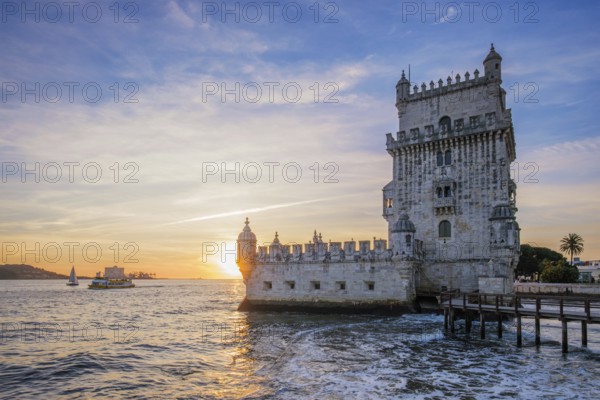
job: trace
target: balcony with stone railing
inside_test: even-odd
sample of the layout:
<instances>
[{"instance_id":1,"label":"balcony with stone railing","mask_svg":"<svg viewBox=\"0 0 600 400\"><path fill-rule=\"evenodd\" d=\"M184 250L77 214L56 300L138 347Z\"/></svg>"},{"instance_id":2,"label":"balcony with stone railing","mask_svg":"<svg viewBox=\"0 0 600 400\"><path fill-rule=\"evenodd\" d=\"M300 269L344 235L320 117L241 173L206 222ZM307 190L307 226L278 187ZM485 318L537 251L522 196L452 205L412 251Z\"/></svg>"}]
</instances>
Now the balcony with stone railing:
<instances>
[{"instance_id":1,"label":"balcony with stone railing","mask_svg":"<svg viewBox=\"0 0 600 400\"><path fill-rule=\"evenodd\" d=\"M485 113L480 115L472 115L468 117L458 118L454 120L454 126L449 128L446 124L438 125L426 125L407 129L403 129L396 133L396 137L390 133L386 133L386 144L388 151L408 145L452 138L463 137L491 131L497 131L511 128L512 124L510 110L505 110L503 114L499 116L494 112Z\"/></svg>"},{"instance_id":2,"label":"balcony with stone railing","mask_svg":"<svg viewBox=\"0 0 600 400\"><path fill-rule=\"evenodd\" d=\"M455 210L456 204L456 199L453 197L444 197L440 198L434 198L434 208L437 215L448 214L453 214Z\"/></svg>"}]
</instances>

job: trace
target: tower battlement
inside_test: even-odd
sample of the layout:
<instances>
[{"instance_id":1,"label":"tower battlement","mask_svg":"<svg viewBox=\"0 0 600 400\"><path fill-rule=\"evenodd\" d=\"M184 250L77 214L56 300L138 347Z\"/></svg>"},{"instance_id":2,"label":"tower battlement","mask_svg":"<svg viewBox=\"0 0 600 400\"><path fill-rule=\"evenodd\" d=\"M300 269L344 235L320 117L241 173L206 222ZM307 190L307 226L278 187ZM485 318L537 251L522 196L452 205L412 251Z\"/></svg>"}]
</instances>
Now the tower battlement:
<instances>
[{"instance_id":1,"label":"tower battlement","mask_svg":"<svg viewBox=\"0 0 600 400\"><path fill-rule=\"evenodd\" d=\"M270 245L259 246L256 255L256 261L260 263L311 263L361 261L390 261L394 256L404 259L419 259L423 257L422 242L418 241L414 244L417 249L414 254L395 254L393 246L388 246L388 241L384 239L362 240L357 241L353 240L341 242L322 242L321 234L317 235L315 230L313 241L303 244L292 243L288 244L280 244L278 232Z\"/></svg>"},{"instance_id":2,"label":"tower battlement","mask_svg":"<svg viewBox=\"0 0 600 400\"><path fill-rule=\"evenodd\" d=\"M479 71L475 69L473 80L467 71L464 76L464 81L458 73L453 80L449 75L445 83L439 78L437 88L432 80L428 87L423 81L420 92L417 85L410 89L410 83L403 73L396 87L396 104L399 120L399 129L395 140L403 144L434 141L449 137L466 136L492 130L512 129L512 118L510 110L506 110L505 101L506 92L501 86L501 58L493 46L483 63L485 74L480 76ZM390 137L388 135L388 144L394 144Z\"/></svg>"},{"instance_id":3,"label":"tower battlement","mask_svg":"<svg viewBox=\"0 0 600 400\"><path fill-rule=\"evenodd\" d=\"M415 84L408 93L408 97L397 99L400 101L412 101L424 99L428 97L437 96L452 93L480 85L485 85L488 83L492 83L492 81L484 76L482 78L478 69L475 69L473 73L473 79L467 70L464 75L464 80L458 72L454 78L454 83L452 77L448 76L445 81L440 78L435 84L432 79L427 86L423 81L419 88L419 86ZM404 70L402 77L405 79ZM399 83L399 86L402 82L402 79ZM459 93L456 97L460 97Z\"/></svg>"}]
</instances>

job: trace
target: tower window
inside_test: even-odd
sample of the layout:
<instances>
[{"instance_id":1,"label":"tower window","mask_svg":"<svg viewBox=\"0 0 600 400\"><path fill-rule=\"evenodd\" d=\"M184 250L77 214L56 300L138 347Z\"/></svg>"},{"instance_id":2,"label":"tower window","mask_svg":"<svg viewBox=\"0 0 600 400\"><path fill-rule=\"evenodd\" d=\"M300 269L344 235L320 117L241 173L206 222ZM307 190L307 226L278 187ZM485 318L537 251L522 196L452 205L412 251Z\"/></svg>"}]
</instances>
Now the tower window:
<instances>
[{"instance_id":1,"label":"tower window","mask_svg":"<svg viewBox=\"0 0 600 400\"><path fill-rule=\"evenodd\" d=\"M286 281L286 283L288 287L288 289L293 290L295 289L295 281Z\"/></svg>"},{"instance_id":2,"label":"tower window","mask_svg":"<svg viewBox=\"0 0 600 400\"><path fill-rule=\"evenodd\" d=\"M445 165L450 165L452 161L451 151L450 150L446 150L445 155Z\"/></svg>"},{"instance_id":3,"label":"tower window","mask_svg":"<svg viewBox=\"0 0 600 400\"><path fill-rule=\"evenodd\" d=\"M450 186L445 186L444 189L444 197L451 197L451 190Z\"/></svg>"},{"instance_id":4,"label":"tower window","mask_svg":"<svg viewBox=\"0 0 600 400\"><path fill-rule=\"evenodd\" d=\"M410 246L411 244L411 239L412 239L411 235L406 235L405 239L406 241L407 246Z\"/></svg>"},{"instance_id":5,"label":"tower window","mask_svg":"<svg viewBox=\"0 0 600 400\"><path fill-rule=\"evenodd\" d=\"M337 290L342 291L346 290L346 282L342 281L338 282L336 282Z\"/></svg>"},{"instance_id":6,"label":"tower window","mask_svg":"<svg viewBox=\"0 0 600 400\"><path fill-rule=\"evenodd\" d=\"M439 237L442 238L447 238L451 237L451 225L449 221L445 220L440 222L439 227Z\"/></svg>"},{"instance_id":7,"label":"tower window","mask_svg":"<svg viewBox=\"0 0 600 400\"><path fill-rule=\"evenodd\" d=\"M443 192L441 187L438 187L436 190L437 199L438 198L442 198L443 196Z\"/></svg>"},{"instance_id":8,"label":"tower window","mask_svg":"<svg viewBox=\"0 0 600 400\"><path fill-rule=\"evenodd\" d=\"M366 286L366 289L369 291L374 291L375 287L375 283L373 282L365 282Z\"/></svg>"},{"instance_id":9,"label":"tower window","mask_svg":"<svg viewBox=\"0 0 600 400\"><path fill-rule=\"evenodd\" d=\"M477 116L472 116L474 117L470 117L470 125L471 129L477 128L479 125L479 117Z\"/></svg>"},{"instance_id":10,"label":"tower window","mask_svg":"<svg viewBox=\"0 0 600 400\"><path fill-rule=\"evenodd\" d=\"M271 290L272 288L272 282L268 281L264 281L263 284L263 289L266 290Z\"/></svg>"},{"instance_id":11,"label":"tower window","mask_svg":"<svg viewBox=\"0 0 600 400\"><path fill-rule=\"evenodd\" d=\"M444 157L442 152L438 152L437 155L437 166L443 166L444 162Z\"/></svg>"},{"instance_id":12,"label":"tower window","mask_svg":"<svg viewBox=\"0 0 600 400\"><path fill-rule=\"evenodd\" d=\"M440 132L442 133L446 133L450 131L451 129L451 119L447 116L445 116L441 118L439 122L440 128Z\"/></svg>"},{"instance_id":13,"label":"tower window","mask_svg":"<svg viewBox=\"0 0 600 400\"><path fill-rule=\"evenodd\" d=\"M312 281L311 284L311 288L314 290L320 290L321 286L319 281Z\"/></svg>"},{"instance_id":14,"label":"tower window","mask_svg":"<svg viewBox=\"0 0 600 400\"><path fill-rule=\"evenodd\" d=\"M386 198L386 207L389 208L393 208L393 200L392 198L388 198L387 200Z\"/></svg>"}]
</instances>

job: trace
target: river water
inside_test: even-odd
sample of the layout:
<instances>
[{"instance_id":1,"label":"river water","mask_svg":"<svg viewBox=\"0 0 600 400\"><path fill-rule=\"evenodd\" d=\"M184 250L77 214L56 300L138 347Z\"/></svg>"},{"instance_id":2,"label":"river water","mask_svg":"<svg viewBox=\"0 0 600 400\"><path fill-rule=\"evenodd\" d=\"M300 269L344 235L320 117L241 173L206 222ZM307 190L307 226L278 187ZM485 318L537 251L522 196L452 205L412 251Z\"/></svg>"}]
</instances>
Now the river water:
<instances>
[{"instance_id":1,"label":"river water","mask_svg":"<svg viewBox=\"0 0 600 400\"><path fill-rule=\"evenodd\" d=\"M578 323L569 328L569 354L561 354L559 321L542 321L542 347L535 348L532 321L524 321L524 347L516 348L515 330L511 322L506 322L503 339L495 336L495 323L489 323L487 340L479 340L476 322L469 337L459 322L457 334L452 336L443 331L443 317L431 314L417 314L389 317L362 315L316 315L296 313L239 312L235 309L244 296L244 284L237 280L138 280L134 289L99 291L88 290L85 279L78 288L67 287L63 281L0 281L0 399L50 398L259 399L438 399L458 398L521 399L597 398L600 387L600 325L588 326L588 348L581 348Z\"/></svg>"}]
</instances>

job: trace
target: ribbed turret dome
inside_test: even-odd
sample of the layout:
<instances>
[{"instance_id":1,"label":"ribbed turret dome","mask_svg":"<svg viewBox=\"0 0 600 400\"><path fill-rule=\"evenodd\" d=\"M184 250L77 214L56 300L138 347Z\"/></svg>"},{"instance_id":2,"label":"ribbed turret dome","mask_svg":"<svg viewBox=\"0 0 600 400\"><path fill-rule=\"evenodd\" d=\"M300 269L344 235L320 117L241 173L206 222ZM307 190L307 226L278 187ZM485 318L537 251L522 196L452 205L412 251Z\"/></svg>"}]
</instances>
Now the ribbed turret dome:
<instances>
[{"instance_id":1,"label":"ribbed turret dome","mask_svg":"<svg viewBox=\"0 0 600 400\"><path fill-rule=\"evenodd\" d=\"M410 84L408 80L405 75L404 70L402 72L401 78L398 82L396 86L397 87L404 83L406 84Z\"/></svg>"},{"instance_id":2,"label":"ribbed turret dome","mask_svg":"<svg viewBox=\"0 0 600 400\"><path fill-rule=\"evenodd\" d=\"M502 58L499 53L496 52L494 47L492 43L490 51L486 57L484 61L485 64L488 61L493 59L502 60Z\"/></svg>"},{"instance_id":3,"label":"ribbed turret dome","mask_svg":"<svg viewBox=\"0 0 600 400\"><path fill-rule=\"evenodd\" d=\"M251 230L249 226L249 222L248 218L246 218L245 225L242 232L238 235L238 241L252 241L256 242L256 237L254 233Z\"/></svg>"},{"instance_id":4,"label":"ribbed turret dome","mask_svg":"<svg viewBox=\"0 0 600 400\"><path fill-rule=\"evenodd\" d=\"M493 210L491 219L514 219L514 214L510 205L496 205Z\"/></svg>"},{"instance_id":5,"label":"ribbed turret dome","mask_svg":"<svg viewBox=\"0 0 600 400\"><path fill-rule=\"evenodd\" d=\"M272 245L279 245L280 243L280 241L278 237L278 232L275 232L275 237L272 243Z\"/></svg>"},{"instance_id":6,"label":"ribbed turret dome","mask_svg":"<svg viewBox=\"0 0 600 400\"><path fill-rule=\"evenodd\" d=\"M416 231L415 227L413 223L409 218L409 216L405 213L400 215L398 220L394 225L392 229L392 232L414 232Z\"/></svg>"}]
</instances>

